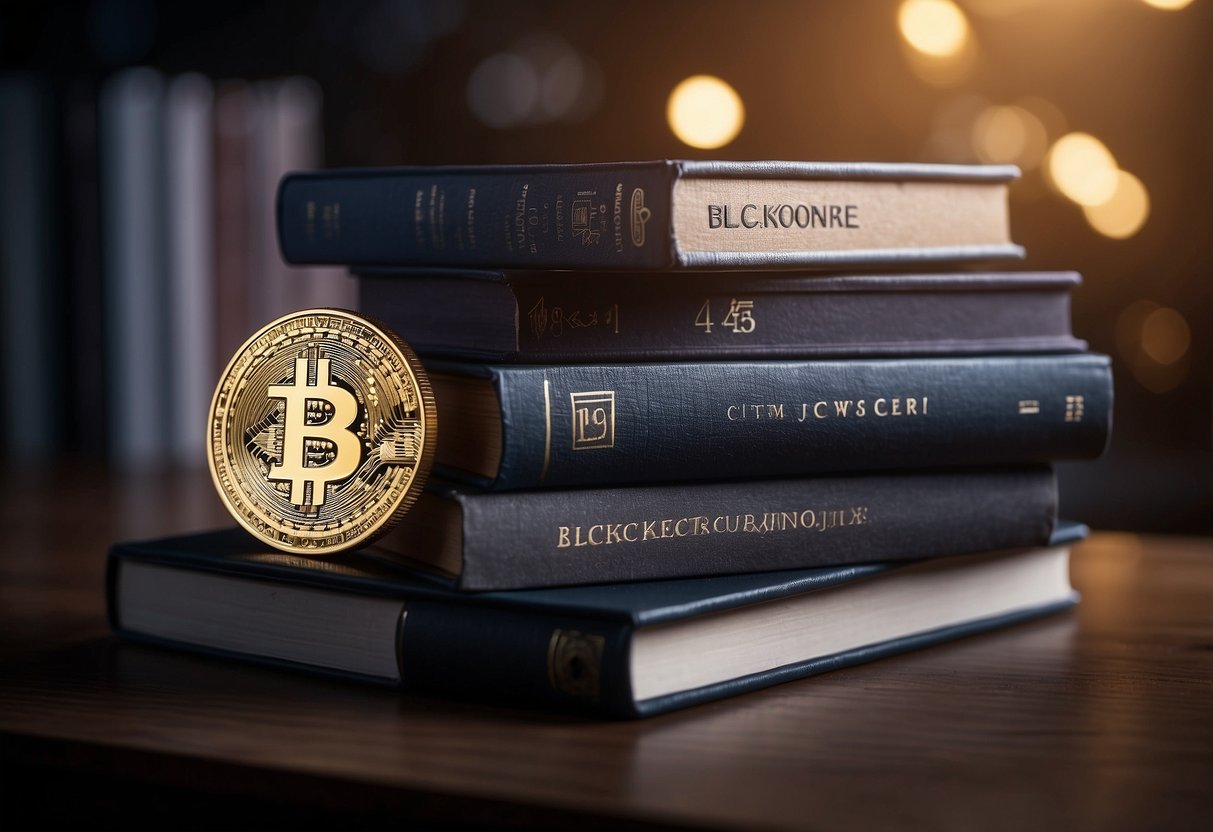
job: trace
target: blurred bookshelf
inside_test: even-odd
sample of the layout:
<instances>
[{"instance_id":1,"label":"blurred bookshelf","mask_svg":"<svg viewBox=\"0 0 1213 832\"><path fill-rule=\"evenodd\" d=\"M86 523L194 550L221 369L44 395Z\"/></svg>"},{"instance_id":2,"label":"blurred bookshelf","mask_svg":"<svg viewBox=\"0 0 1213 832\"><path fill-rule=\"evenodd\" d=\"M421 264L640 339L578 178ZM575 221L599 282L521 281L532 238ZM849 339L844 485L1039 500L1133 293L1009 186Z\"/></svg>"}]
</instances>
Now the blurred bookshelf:
<instances>
[{"instance_id":1,"label":"blurred bookshelf","mask_svg":"<svg viewBox=\"0 0 1213 832\"><path fill-rule=\"evenodd\" d=\"M2 454L11 466L70 460L124 467L202 466L203 408L223 362L254 328L292 307L356 304L352 282L339 271L286 269L273 236L273 187L284 170L337 165L602 161L667 157L1017 163L1025 173L1012 190L1012 235L1028 252L1023 269L1077 269L1086 283L1074 293L1074 333L1114 359L1116 400L1112 445L1099 463L1061 467L1064 515L1110 530L1213 532L1213 362L1210 216L1213 52L1207 49L1213 4L1201 1L1170 11L1136 0L1058 4L1037 0L891 0L861 4L770 2L759 6L623 0L608 6L543 2L388 0L182 4L141 0L52 3L14 2L0 7L0 270L5 340L0 382L7 425ZM666 105L679 83L696 74L722 78L737 97L734 136L715 149L690 146L672 127ZM1067 188L1062 146L1105 165L1118 197L1091 197Z\"/></svg>"}]
</instances>

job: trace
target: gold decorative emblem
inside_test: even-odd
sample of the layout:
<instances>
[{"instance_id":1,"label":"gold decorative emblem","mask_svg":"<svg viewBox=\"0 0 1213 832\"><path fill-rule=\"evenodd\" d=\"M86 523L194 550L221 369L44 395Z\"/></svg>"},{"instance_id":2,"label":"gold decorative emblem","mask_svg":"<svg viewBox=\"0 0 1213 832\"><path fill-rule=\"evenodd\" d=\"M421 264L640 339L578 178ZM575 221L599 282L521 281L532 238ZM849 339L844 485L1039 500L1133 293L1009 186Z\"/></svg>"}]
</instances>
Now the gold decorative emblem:
<instances>
[{"instance_id":1,"label":"gold decorative emblem","mask_svg":"<svg viewBox=\"0 0 1213 832\"><path fill-rule=\"evenodd\" d=\"M1084 416L1085 402L1083 395L1067 395L1065 398L1065 411L1064 422L1081 422Z\"/></svg>"},{"instance_id":2,"label":"gold decorative emblem","mask_svg":"<svg viewBox=\"0 0 1213 832\"><path fill-rule=\"evenodd\" d=\"M428 379L409 345L389 330L354 313L330 308L291 313L267 325L238 350L220 379L210 408L208 464L219 496L236 520L256 537L285 552L324 555L366 544L386 531L416 499L426 480L436 443L436 411Z\"/></svg>"},{"instance_id":3,"label":"gold decorative emblem","mask_svg":"<svg viewBox=\"0 0 1213 832\"><path fill-rule=\"evenodd\" d=\"M634 247L643 247L646 239L646 225L651 216L652 212L644 203L645 194L643 189L635 188L631 194L630 203L630 221L631 241Z\"/></svg>"},{"instance_id":4,"label":"gold decorative emblem","mask_svg":"<svg viewBox=\"0 0 1213 832\"><path fill-rule=\"evenodd\" d=\"M615 392L610 390L575 393L570 394L572 413L572 450L579 450L614 447L615 411Z\"/></svg>"},{"instance_id":5,"label":"gold decorative emblem","mask_svg":"<svg viewBox=\"0 0 1213 832\"><path fill-rule=\"evenodd\" d=\"M555 629L549 642L548 657L549 682L554 690L576 697L597 700L600 695L602 655L606 639L599 635L584 634L576 630Z\"/></svg>"}]
</instances>

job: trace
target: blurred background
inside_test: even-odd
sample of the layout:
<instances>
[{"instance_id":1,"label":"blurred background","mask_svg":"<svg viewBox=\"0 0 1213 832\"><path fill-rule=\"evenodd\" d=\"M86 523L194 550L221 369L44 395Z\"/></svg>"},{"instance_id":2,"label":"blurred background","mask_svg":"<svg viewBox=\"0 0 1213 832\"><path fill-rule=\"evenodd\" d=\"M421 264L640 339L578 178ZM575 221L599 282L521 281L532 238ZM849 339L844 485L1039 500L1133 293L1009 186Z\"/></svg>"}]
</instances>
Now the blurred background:
<instances>
[{"instance_id":1,"label":"blurred background","mask_svg":"<svg viewBox=\"0 0 1213 832\"><path fill-rule=\"evenodd\" d=\"M202 422L217 372L246 334L289 307L354 303L352 283L337 270L285 270L273 237L273 186L285 169L345 165L604 161L661 157L1015 163L1024 170L1011 192L1012 236L1029 252L1023 268L1079 271L1086 282L1073 296L1074 333L1114 359L1116 400L1112 445L1098 463L1062 466L1063 513L1104 529L1192 532L1213 531L1213 349L1210 306L1213 236L1213 2L1202 0L868 0L864 2L472 2L468 0L382 0L173 3L145 0L39 3L6 0L0 7L0 266L4 336L0 375L5 424L2 453L9 464L104 462L114 466L203 465Z\"/></svg>"}]
</instances>

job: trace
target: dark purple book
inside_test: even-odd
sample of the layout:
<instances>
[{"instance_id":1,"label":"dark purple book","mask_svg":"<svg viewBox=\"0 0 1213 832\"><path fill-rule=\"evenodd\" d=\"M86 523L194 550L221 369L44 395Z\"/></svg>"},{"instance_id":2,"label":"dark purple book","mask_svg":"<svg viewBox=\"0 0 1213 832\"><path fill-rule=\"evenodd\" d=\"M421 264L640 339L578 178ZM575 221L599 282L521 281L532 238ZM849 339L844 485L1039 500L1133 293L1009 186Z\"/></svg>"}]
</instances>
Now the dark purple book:
<instances>
[{"instance_id":1,"label":"dark purple book","mask_svg":"<svg viewBox=\"0 0 1213 832\"><path fill-rule=\"evenodd\" d=\"M1013 354L1082 351L1086 344L1072 335L1070 320L1070 294L1081 278L1074 272L1001 273L971 272L929 274L821 276L761 273L583 273L405 270L377 270L361 272L361 309L398 331L420 355L483 361L546 364L698 359Z\"/></svg>"}]
</instances>

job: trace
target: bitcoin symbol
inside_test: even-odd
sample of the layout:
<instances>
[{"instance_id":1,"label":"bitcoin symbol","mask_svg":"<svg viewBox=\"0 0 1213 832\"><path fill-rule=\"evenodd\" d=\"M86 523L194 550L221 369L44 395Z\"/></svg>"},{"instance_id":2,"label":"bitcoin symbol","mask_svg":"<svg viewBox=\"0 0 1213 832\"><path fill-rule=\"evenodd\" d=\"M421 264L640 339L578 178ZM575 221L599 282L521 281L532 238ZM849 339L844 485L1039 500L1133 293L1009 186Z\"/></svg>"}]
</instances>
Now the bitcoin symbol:
<instances>
[{"instance_id":1,"label":"bitcoin symbol","mask_svg":"<svg viewBox=\"0 0 1213 832\"><path fill-rule=\"evenodd\" d=\"M292 313L268 324L245 342L221 375L212 400L208 423L210 473L221 500L240 524L263 543L296 555L325 556L366 545L387 531L416 500L424 486L436 446L437 416L431 389L423 368L407 344L390 330L364 316L343 310L315 309Z\"/></svg>"},{"instance_id":2,"label":"bitcoin symbol","mask_svg":"<svg viewBox=\"0 0 1213 832\"><path fill-rule=\"evenodd\" d=\"M268 386L268 397L284 399L284 427L282 460L270 466L269 480L290 481L292 505L323 506L327 484L347 479L357 469L360 459L359 437L348 428L358 416L358 402L351 393L331 383L331 359L317 358L316 385L308 384L308 358L296 358L293 384L277 384ZM307 485L311 486L308 500Z\"/></svg>"}]
</instances>

